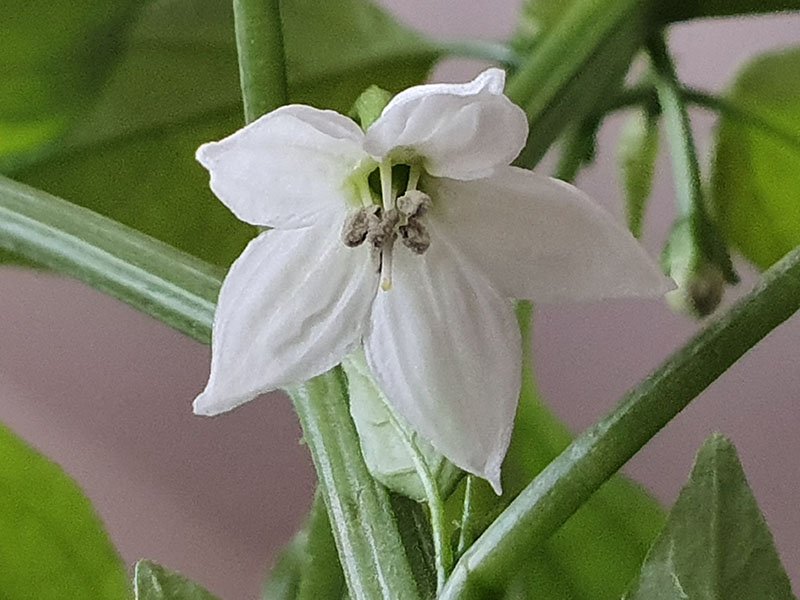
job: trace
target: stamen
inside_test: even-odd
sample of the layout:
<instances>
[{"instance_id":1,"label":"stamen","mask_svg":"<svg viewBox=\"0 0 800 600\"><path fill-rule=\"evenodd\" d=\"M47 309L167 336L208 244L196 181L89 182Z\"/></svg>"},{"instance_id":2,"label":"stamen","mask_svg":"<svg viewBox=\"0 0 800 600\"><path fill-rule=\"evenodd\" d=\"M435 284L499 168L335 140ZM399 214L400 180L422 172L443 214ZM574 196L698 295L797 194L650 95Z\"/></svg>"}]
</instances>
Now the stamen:
<instances>
[{"instance_id":1,"label":"stamen","mask_svg":"<svg viewBox=\"0 0 800 600\"><path fill-rule=\"evenodd\" d=\"M421 173L421 168L416 164L412 164L410 167L409 176L407 185L406 192L411 191L416 189Z\"/></svg>"},{"instance_id":2,"label":"stamen","mask_svg":"<svg viewBox=\"0 0 800 600\"><path fill-rule=\"evenodd\" d=\"M394 196L392 193L392 164L388 161L384 161L380 163L379 170L381 181L381 185L382 199L384 210L394 209Z\"/></svg>"},{"instance_id":3,"label":"stamen","mask_svg":"<svg viewBox=\"0 0 800 600\"><path fill-rule=\"evenodd\" d=\"M354 210L346 217L341 234L341 238L345 246L353 248L359 246L364 242L371 230L375 228L376 224L379 225L381 220L379 215L380 207L373 204L368 207L364 207Z\"/></svg>"}]
</instances>

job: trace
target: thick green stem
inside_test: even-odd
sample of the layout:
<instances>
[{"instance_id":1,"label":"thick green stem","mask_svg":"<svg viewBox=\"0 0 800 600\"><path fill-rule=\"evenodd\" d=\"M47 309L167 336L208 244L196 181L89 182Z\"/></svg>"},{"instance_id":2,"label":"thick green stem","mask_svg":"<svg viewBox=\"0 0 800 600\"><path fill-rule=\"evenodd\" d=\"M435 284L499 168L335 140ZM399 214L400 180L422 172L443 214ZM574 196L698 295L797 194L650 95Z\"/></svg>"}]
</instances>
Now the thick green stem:
<instances>
[{"instance_id":1,"label":"thick green stem","mask_svg":"<svg viewBox=\"0 0 800 600\"><path fill-rule=\"evenodd\" d=\"M363 460L355 427L349 415L344 377L338 368L289 391L303 427L304 437L313 458L322 492L331 522L331 526L350 595L353 600L402 599L418 599L418 593L397 528L387 491L371 477Z\"/></svg>"},{"instance_id":2,"label":"thick green stem","mask_svg":"<svg viewBox=\"0 0 800 600\"><path fill-rule=\"evenodd\" d=\"M59 273L71 276L117 298L204 343L210 343L213 314L223 275L223 271L148 236L91 211L7 178L0 176L0 248L13 253Z\"/></svg>"},{"instance_id":3,"label":"thick green stem","mask_svg":"<svg viewBox=\"0 0 800 600\"><path fill-rule=\"evenodd\" d=\"M282 24L280 10L280 0L233 0L237 50L239 58L240 78L246 121L251 122L260 116L278 107L288 103L288 92Z\"/></svg>"},{"instance_id":4,"label":"thick green stem","mask_svg":"<svg viewBox=\"0 0 800 600\"><path fill-rule=\"evenodd\" d=\"M761 283L726 314L702 332L669 359L651 376L627 395L613 412L579 437L529 484L458 562L441 598L451 600L498 589L507 578L524 566L525 554L521 549L538 546L550 536L596 491L662 428L738 359L770 332L800 309L800 247L779 262L765 274Z\"/></svg>"}]
</instances>

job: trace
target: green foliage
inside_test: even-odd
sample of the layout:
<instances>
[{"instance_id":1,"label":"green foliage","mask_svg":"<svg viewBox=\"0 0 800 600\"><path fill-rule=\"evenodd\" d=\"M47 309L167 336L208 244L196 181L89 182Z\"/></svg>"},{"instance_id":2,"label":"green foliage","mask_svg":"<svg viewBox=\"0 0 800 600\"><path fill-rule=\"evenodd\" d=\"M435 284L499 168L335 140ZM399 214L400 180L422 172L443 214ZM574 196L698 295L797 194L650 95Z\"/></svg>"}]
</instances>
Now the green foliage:
<instances>
[{"instance_id":1,"label":"green foliage","mask_svg":"<svg viewBox=\"0 0 800 600\"><path fill-rule=\"evenodd\" d=\"M301 578L306 561L306 552L308 540L307 526L298 531L289 543L280 553L264 585L262 592L262 600L296 600Z\"/></svg>"},{"instance_id":2,"label":"green foliage","mask_svg":"<svg viewBox=\"0 0 800 600\"><path fill-rule=\"evenodd\" d=\"M214 596L197 584L150 561L142 560L135 565L134 580L135 600L218 600Z\"/></svg>"},{"instance_id":3,"label":"green foliage","mask_svg":"<svg viewBox=\"0 0 800 600\"><path fill-rule=\"evenodd\" d=\"M45 146L64 133L93 97L121 48L126 24L134 17L135 8L141 3L135 0L98 0L94 2L54 2L46 0L33 0L4 7L2 31L0 38L0 72L3 84L0 88L0 172L24 160L30 160Z\"/></svg>"},{"instance_id":4,"label":"green foliage","mask_svg":"<svg viewBox=\"0 0 800 600\"><path fill-rule=\"evenodd\" d=\"M641 237L644 214L652 188L655 165L659 147L659 125L658 116L647 110L641 110L634 113L625 124L620 137L618 149L618 160L624 192L625 191L628 227L635 237Z\"/></svg>"},{"instance_id":5,"label":"green foliage","mask_svg":"<svg viewBox=\"0 0 800 600\"><path fill-rule=\"evenodd\" d=\"M521 54L525 54L529 52L535 47L538 37L545 31L552 27L567 11L574 4L575 0L525 0L522 5L516 30L511 40L511 47Z\"/></svg>"},{"instance_id":6,"label":"green foliage","mask_svg":"<svg viewBox=\"0 0 800 600\"><path fill-rule=\"evenodd\" d=\"M324 502L321 494L318 490L306 528L307 536L303 563L296 599L301 600L321 600L327 598L341 598L346 589L343 575Z\"/></svg>"},{"instance_id":7,"label":"green foliage","mask_svg":"<svg viewBox=\"0 0 800 600\"><path fill-rule=\"evenodd\" d=\"M728 239L746 257L762 270L767 268L800 243L800 202L797 197L800 186L800 48L763 56L750 64L739 75L728 96L731 105L740 109L735 112L724 112L719 125L711 190L711 200L719 225ZM777 135L775 129L787 132L782 136ZM763 127L760 122L765 122L772 127Z\"/></svg>"},{"instance_id":8,"label":"green foliage","mask_svg":"<svg viewBox=\"0 0 800 600\"><path fill-rule=\"evenodd\" d=\"M363 353L347 356L342 365L347 378L351 415L358 431L360 446L371 475L392 491L422 502L427 498L422 482L416 470L414 461L402 436L406 435L412 438L444 496L448 495L462 473L434 449L432 445L407 429L405 434L398 432L386 400L369 372Z\"/></svg>"},{"instance_id":9,"label":"green foliage","mask_svg":"<svg viewBox=\"0 0 800 600\"><path fill-rule=\"evenodd\" d=\"M63 600L67 598L101 598L105 600L125 600L130 596L126 573L89 502L76 485L58 466L37 453L4 427L0 426L0 546L0 596L5 600Z\"/></svg>"},{"instance_id":10,"label":"green foliage","mask_svg":"<svg viewBox=\"0 0 800 600\"><path fill-rule=\"evenodd\" d=\"M148 3L129 33L125 53L93 54L93 60L116 63L103 87L86 85L80 102L85 105L99 92L88 114L82 114L68 135L35 164L13 173L16 178L74 201L215 264L226 266L234 259L254 232L253 228L236 220L208 189L208 175L192 158L199 143L225 136L243 125L231 4L209 0L179 0L167 3ZM346 112L363 89L373 83L394 91L423 80L438 55L425 40L393 22L385 13L366 0L350 0L329 5L303 0L282 2L291 100ZM32 99L17 91L19 104L30 104ZM74 4L63 1L54 4L70 8ZM40 40L32 31L26 35Z\"/></svg>"},{"instance_id":11,"label":"green foliage","mask_svg":"<svg viewBox=\"0 0 800 600\"><path fill-rule=\"evenodd\" d=\"M625 596L625 600L668 600L703 599L750 600L756 598L766 600L794 600L789 581L777 555L772 537L750 489L733 445L724 437L716 435L707 440L698 454L689 482L682 491L661 534L649 552L638 578Z\"/></svg>"}]
</instances>

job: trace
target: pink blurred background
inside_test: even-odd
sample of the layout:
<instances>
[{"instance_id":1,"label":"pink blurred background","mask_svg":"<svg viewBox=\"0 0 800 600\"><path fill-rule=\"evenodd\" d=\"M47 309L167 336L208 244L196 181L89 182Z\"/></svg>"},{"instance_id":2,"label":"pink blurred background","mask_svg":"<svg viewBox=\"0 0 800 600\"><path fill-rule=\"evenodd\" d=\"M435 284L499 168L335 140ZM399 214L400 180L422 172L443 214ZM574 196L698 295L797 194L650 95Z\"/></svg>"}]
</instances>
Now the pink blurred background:
<instances>
[{"instance_id":1,"label":"pink blurred background","mask_svg":"<svg viewBox=\"0 0 800 600\"><path fill-rule=\"evenodd\" d=\"M78 283L43 274L0 268L0 420L59 463L85 488L127 563L145 556L179 570L227 600L255 600L266 568L307 511L314 485L313 471L288 399L275 393L218 419L193 417L189 403L206 382L209 349ZM800 474L798 423L800 416L800 319L796 315L713 385L631 462L627 471L669 504L687 478L696 448L711 431L720 431L733 438L796 589L800 584L800 513L797 509ZM536 324L537 367L542 390L558 414L577 432L590 424L694 332L697 325L654 301L539 308ZM760 52L800 43L800 15L700 22L674 27L672 40L681 75L689 85L720 90L744 60ZM512 31L519 1L465 2L457 0L386 0L382 3L408 23L435 36L502 39ZM622 207L613 158L621 117L614 117L603 130L598 163L579 178L579 185L619 216ZM672 195L668 158L661 157L644 243L654 256L660 251L671 216ZM451 61L435 72L438 80L463 80L478 71L477 63ZM702 150L708 150L712 117L698 113L695 122Z\"/></svg>"}]
</instances>

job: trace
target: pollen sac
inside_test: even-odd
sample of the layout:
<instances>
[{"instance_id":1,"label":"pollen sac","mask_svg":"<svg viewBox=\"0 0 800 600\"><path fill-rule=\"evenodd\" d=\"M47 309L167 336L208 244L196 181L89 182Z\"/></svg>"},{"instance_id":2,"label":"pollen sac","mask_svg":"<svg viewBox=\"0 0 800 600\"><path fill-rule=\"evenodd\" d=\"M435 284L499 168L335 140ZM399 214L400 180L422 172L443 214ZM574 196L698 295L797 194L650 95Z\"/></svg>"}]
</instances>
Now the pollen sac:
<instances>
[{"instance_id":1,"label":"pollen sac","mask_svg":"<svg viewBox=\"0 0 800 600\"><path fill-rule=\"evenodd\" d=\"M367 239L372 249L376 251L380 251L389 245L393 243L397 236L396 228L400 220L400 215L396 209L389 209L383 213L382 218L378 218L370 223L369 229L367 235Z\"/></svg>"},{"instance_id":2,"label":"pollen sac","mask_svg":"<svg viewBox=\"0 0 800 600\"><path fill-rule=\"evenodd\" d=\"M377 205L370 207L363 207L349 214L344 223L342 230L342 240L345 246L350 247L356 247L363 243L371 229L379 225L381 220L377 212L381 209Z\"/></svg>"},{"instance_id":3,"label":"pollen sac","mask_svg":"<svg viewBox=\"0 0 800 600\"><path fill-rule=\"evenodd\" d=\"M409 217L408 221L406 225L400 226L399 231L403 244L416 254L421 255L425 253L429 247L431 242L429 232L417 217Z\"/></svg>"},{"instance_id":4,"label":"pollen sac","mask_svg":"<svg viewBox=\"0 0 800 600\"><path fill-rule=\"evenodd\" d=\"M428 211L432 204L430 197L426 194L418 190L410 190L397 199L397 209L403 215L409 218L418 218L424 216Z\"/></svg>"}]
</instances>

